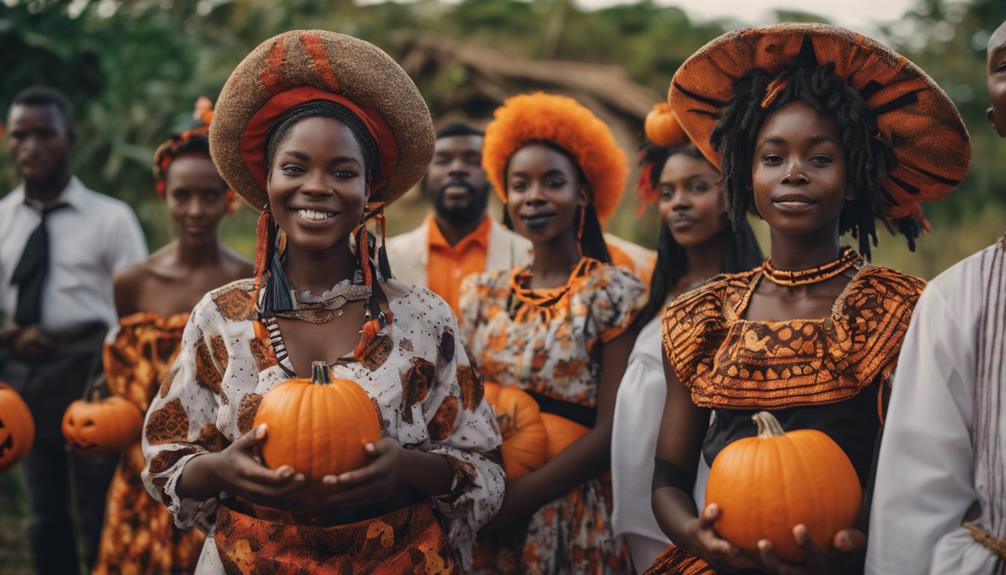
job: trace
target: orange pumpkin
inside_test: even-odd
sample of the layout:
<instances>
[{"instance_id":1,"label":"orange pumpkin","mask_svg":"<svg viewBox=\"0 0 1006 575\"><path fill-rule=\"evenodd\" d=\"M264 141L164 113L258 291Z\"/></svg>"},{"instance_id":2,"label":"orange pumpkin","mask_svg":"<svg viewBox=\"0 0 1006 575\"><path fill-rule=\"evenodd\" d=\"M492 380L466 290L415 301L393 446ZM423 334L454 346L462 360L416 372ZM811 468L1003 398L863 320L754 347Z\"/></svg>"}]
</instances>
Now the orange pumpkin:
<instances>
[{"instance_id":1,"label":"orange pumpkin","mask_svg":"<svg viewBox=\"0 0 1006 575\"><path fill-rule=\"evenodd\" d=\"M35 430L32 415L27 405L18 393L7 384L0 382L0 472L11 467L24 457L30 449L34 438Z\"/></svg>"},{"instance_id":2,"label":"orange pumpkin","mask_svg":"<svg viewBox=\"0 0 1006 575\"><path fill-rule=\"evenodd\" d=\"M542 421L538 404L529 394L513 386L504 386L490 382L485 384L485 399L493 409L503 438L502 449L504 468L508 481L516 479L544 465L548 456L548 433Z\"/></svg>"},{"instance_id":3,"label":"orange pumpkin","mask_svg":"<svg viewBox=\"0 0 1006 575\"><path fill-rule=\"evenodd\" d=\"M647 114L644 125L644 129L646 136L650 141L659 146L669 147L683 145L689 141L679 122L667 103L659 103Z\"/></svg>"},{"instance_id":4,"label":"orange pumpkin","mask_svg":"<svg viewBox=\"0 0 1006 575\"><path fill-rule=\"evenodd\" d=\"M79 453L86 456L101 456L120 452L134 444L140 439L143 422L143 415L137 406L125 398L114 396L101 399L100 391L95 390L89 398L72 402L65 412L62 421L62 433L67 442Z\"/></svg>"},{"instance_id":5,"label":"orange pumpkin","mask_svg":"<svg viewBox=\"0 0 1006 575\"><path fill-rule=\"evenodd\" d=\"M588 432L589 428L566 418L550 413L541 413L541 418L548 435L548 460L552 460L560 453Z\"/></svg>"},{"instance_id":6,"label":"orange pumpkin","mask_svg":"<svg viewBox=\"0 0 1006 575\"><path fill-rule=\"evenodd\" d=\"M758 436L735 441L722 450L713 462L707 483L705 504L717 503L723 511L715 527L720 535L747 552L758 553L757 544L762 538L771 541L776 554L784 560L795 562L803 560L803 552L795 542L792 531L796 525L805 524L812 540L823 549L829 549L837 532L852 525L860 510L861 488L855 469L842 449L828 435L816 430L798 430L786 433L774 416L767 412L761 412L752 417L758 428Z\"/></svg>"},{"instance_id":7,"label":"orange pumpkin","mask_svg":"<svg viewBox=\"0 0 1006 575\"><path fill-rule=\"evenodd\" d=\"M377 411L368 394L356 382L339 379L333 380L328 365L323 362L313 362L311 379L296 378L285 381L265 394L255 416L254 425L268 424L267 436L261 447L263 462L272 469L288 465L308 479L310 488L304 492L305 497L311 496L311 485L316 487L325 475L336 475L362 467L369 459L364 447L368 443L376 443L381 437L381 426Z\"/></svg>"}]
</instances>

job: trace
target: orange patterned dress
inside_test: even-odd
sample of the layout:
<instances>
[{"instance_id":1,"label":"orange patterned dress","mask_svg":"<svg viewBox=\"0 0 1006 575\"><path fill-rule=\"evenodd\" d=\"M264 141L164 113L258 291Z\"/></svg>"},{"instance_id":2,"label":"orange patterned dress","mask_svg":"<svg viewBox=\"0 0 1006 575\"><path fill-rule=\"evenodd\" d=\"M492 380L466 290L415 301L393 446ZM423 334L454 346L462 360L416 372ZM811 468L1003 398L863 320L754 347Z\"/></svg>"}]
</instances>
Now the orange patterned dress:
<instances>
[{"instance_id":1,"label":"orange patterned dress","mask_svg":"<svg viewBox=\"0 0 1006 575\"><path fill-rule=\"evenodd\" d=\"M93 571L94 575L116 574L149 575L193 573L205 535L197 529L181 530L174 527L172 517L165 507L148 495L140 477L145 464L139 441L124 453L110 487L98 561ZM110 393L133 401L145 414L151 398L157 391L180 345L188 314L180 313L165 317L153 312L138 312L121 319L119 330L113 341L105 346L103 358Z\"/></svg>"},{"instance_id":2,"label":"orange patterned dress","mask_svg":"<svg viewBox=\"0 0 1006 575\"><path fill-rule=\"evenodd\" d=\"M924 281L886 268L863 264L836 300L829 318L780 321L748 321L743 318L762 274L762 267L738 274L719 276L702 287L677 298L665 309L663 352L680 383L689 391L694 405L713 410L714 416L703 443L703 457L710 464L722 448L735 440L757 434L751 416L762 409L771 411L786 430L815 429L826 433L847 453L863 485L867 485L882 421L883 398L892 377L913 310L924 287ZM671 544L645 573L687 575L715 573L706 563Z\"/></svg>"},{"instance_id":3,"label":"orange patterned dress","mask_svg":"<svg viewBox=\"0 0 1006 575\"><path fill-rule=\"evenodd\" d=\"M530 273L524 269L469 276L463 285L460 303L462 336L484 380L518 387L533 395L543 409L592 427L590 419L596 411L601 348L626 330L645 301L645 287L626 269L609 265L590 258L581 259L565 285L554 289L529 290ZM488 573L631 573L627 545L613 534L610 521L612 501L610 480L607 476L589 480L536 511L523 533L506 534L491 541L482 541L476 557L476 571Z\"/></svg>"}]
</instances>

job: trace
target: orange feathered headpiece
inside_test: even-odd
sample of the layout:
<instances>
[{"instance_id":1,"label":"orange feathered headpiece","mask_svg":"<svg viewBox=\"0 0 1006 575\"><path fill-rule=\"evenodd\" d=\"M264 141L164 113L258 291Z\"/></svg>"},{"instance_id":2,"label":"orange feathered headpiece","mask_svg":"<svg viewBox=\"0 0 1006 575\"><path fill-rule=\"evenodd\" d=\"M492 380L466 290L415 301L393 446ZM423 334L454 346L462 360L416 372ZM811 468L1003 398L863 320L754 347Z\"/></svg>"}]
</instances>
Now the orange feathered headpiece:
<instances>
[{"instance_id":1,"label":"orange feathered headpiece","mask_svg":"<svg viewBox=\"0 0 1006 575\"><path fill-rule=\"evenodd\" d=\"M616 211L622 197L628 172L624 152L618 146L609 128L589 110L570 97L540 93L510 97L494 112L494 119L486 128L483 150L483 167L501 199L506 202L505 172L508 161L516 151L529 142L546 141L561 147L575 158L591 189L591 200L602 224Z\"/></svg>"}]
</instances>

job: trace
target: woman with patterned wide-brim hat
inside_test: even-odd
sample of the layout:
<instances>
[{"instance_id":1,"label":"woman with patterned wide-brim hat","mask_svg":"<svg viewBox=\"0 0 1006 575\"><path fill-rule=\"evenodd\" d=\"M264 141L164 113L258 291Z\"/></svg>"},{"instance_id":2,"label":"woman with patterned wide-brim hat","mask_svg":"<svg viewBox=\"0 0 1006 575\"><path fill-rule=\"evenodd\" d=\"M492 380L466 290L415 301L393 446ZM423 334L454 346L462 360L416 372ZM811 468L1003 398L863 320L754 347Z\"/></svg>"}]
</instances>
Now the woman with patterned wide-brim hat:
<instances>
[{"instance_id":1,"label":"woman with patterned wide-brim hat","mask_svg":"<svg viewBox=\"0 0 1006 575\"><path fill-rule=\"evenodd\" d=\"M169 508L178 524L209 530L196 573L298 572L323 573L419 572L458 573L468 564L476 532L496 512L503 494L503 473L494 456L501 440L479 382L457 337L457 324L449 307L432 292L393 281L383 249L383 209L419 181L432 155L434 138L429 112L415 85L391 58L368 42L326 31L291 31L265 41L237 66L221 92L210 134L211 154L225 180L249 205L260 211L255 278L238 281L208 293L192 312L177 361L150 406L143 437L146 489ZM297 495L306 485L305 470L283 466L270 470L255 454L274 429L252 425L263 395L291 377L306 377L320 360L335 378L355 381L366 392L378 413L383 438L368 445L365 467L310 484L313 496L309 509ZM380 247L365 228L369 218L382 229Z\"/></svg>"},{"instance_id":2,"label":"woman with patterned wide-brim hat","mask_svg":"<svg viewBox=\"0 0 1006 575\"><path fill-rule=\"evenodd\" d=\"M505 203L506 222L533 244L532 264L506 271L469 276L462 285L460 303L463 337L485 381L517 387L534 397L544 417L579 430L581 436L524 477L508 476L507 492L500 513L486 529L476 553L476 570L487 573L625 573L632 571L624 541L611 533L610 479L607 475L614 400L635 335L629 327L645 301L645 287L628 269L611 265L600 223L616 209L624 191L627 172L624 156L606 125L583 105L566 96L538 93L510 97L496 112L486 131L482 165Z\"/></svg>"},{"instance_id":3,"label":"woman with patterned wide-brim hat","mask_svg":"<svg viewBox=\"0 0 1006 575\"><path fill-rule=\"evenodd\" d=\"M814 429L827 434L847 456L863 490L868 486L893 371L923 280L866 263L877 240L876 221L913 244L928 226L920 204L947 196L964 177L970 160L970 140L959 114L946 94L918 67L883 44L847 30L820 24L784 24L727 33L701 48L676 72L669 95L671 108L694 143L722 172L731 217L737 223L752 210L768 223L771 234L770 258L753 271L723 276L673 301L665 311L663 348L667 390L653 477L653 507L659 524L674 544L659 557L648 573L776 572L789 573L862 573L865 520L835 534L830 542L812 542L806 525L793 525L792 540L761 540L745 550L718 534L715 524L724 512L714 500L697 510L691 496L699 454L710 464L730 442L756 434L752 414L768 410L785 430ZM775 551L784 547L806 558L802 564L785 564ZM840 244L840 235L851 231L861 253Z\"/></svg>"}]
</instances>

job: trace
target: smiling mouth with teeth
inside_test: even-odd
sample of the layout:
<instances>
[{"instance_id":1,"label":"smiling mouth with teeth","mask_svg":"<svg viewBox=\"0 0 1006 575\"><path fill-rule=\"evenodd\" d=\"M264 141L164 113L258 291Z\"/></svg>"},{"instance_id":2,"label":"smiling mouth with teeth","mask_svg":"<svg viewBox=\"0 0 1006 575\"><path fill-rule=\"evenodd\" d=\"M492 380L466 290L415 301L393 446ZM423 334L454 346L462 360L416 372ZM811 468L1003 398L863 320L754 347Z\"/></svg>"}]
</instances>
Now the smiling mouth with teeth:
<instances>
[{"instance_id":1,"label":"smiling mouth with teeth","mask_svg":"<svg viewBox=\"0 0 1006 575\"><path fill-rule=\"evenodd\" d=\"M299 209L295 211L296 215L305 220L310 221L323 221L327 219L332 218L335 214L332 212L308 209Z\"/></svg>"}]
</instances>

